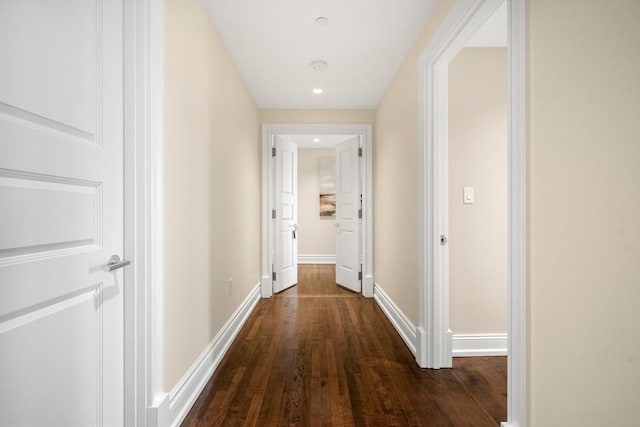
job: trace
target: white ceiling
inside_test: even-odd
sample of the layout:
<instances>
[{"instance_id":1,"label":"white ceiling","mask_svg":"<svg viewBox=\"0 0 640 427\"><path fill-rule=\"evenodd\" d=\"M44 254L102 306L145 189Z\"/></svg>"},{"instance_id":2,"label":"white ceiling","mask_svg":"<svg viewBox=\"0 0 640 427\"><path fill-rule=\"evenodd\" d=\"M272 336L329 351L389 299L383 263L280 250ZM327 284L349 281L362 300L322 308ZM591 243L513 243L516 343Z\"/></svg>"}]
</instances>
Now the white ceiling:
<instances>
[{"instance_id":1,"label":"white ceiling","mask_svg":"<svg viewBox=\"0 0 640 427\"><path fill-rule=\"evenodd\" d=\"M377 107L384 92L436 4L438 0L204 0L205 6L217 31L259 107L265 109L372 109ZM317 59L325 60L329 65L324 71L316 71L308 64ZM314 22L320 15L328 18L328 25L320 26ZM320 95L312 94L312 88L320 87L325 91Z\"/></svg>"}]
</instances>

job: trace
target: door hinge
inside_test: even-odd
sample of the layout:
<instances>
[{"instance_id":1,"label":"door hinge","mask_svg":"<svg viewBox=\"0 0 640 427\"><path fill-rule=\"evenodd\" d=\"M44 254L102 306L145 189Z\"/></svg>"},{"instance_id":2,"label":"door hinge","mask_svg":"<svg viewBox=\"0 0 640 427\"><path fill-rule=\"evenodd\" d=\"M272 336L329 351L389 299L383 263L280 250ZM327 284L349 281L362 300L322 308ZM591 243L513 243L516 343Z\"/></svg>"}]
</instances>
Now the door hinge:
<instances>
[{"instance_id":1,"label":"door hinge","mask_svg":"<svg viewBox=\"0 0 640 427\"><path fill-rule=\"evenodd\" d=\"M276 211L274 208L272 211L272 219L276 219Z\"/></svg>"},{"instance_id":2,"label":"door hinge","mask_svg":"<svg viewBox=\"0 0 640 427\"><path fill-rule=\"evenodd\" d=\"M358 211L358 218L361 219L362 219L363 215L363 211L361 207Z\"/></svg>"},{"instance_id":3,"label":"door hinge","mask_svg":"<svg viewBox=\"0 0 640 427\"><path fill-rule=\"evenodd\" d=\"M362 147L358 147L358 157L363 157L363 149Z\"/></svg>"},{"instance_id":4,"label":"door hinge","mask_svg":"<svg viewBox=\"0 0 640 427\"><path fill-rule=\"evenodd\" d=\"M276 147L272 147L272 157L276 157L276 153L277 153Z\"/></svg>"},{"instance_id":5,"label":"door hinge","mask_svg":"<svg viewBox=\"0 0 640 427\"><path fill-rule=\"evenodd\" d=\"M448 243L448 239L445 235L441 235L440 238L440 244L443 245L444 245Z\"/></svg>"},{"instance_id":6,"label":"door hinge","mask_svg":"<svg viewBox=\"0 0 640 427\"><path fill-rule=\"evenodd\" d=\"M362 271L359 271L358 274L358 280L361 281L362 281L363 275L362 276Z\"/></svg>"},{"instance_id":7,"label":"door hinge","mask_svg":"<svg viewBox=\"0 0 640 427\"><path fill-rule=\"evenodd\" d=\"M276 272L274 272L276 271L272 272L272 281L276 281Z\"/></svg>"}]
</instances>

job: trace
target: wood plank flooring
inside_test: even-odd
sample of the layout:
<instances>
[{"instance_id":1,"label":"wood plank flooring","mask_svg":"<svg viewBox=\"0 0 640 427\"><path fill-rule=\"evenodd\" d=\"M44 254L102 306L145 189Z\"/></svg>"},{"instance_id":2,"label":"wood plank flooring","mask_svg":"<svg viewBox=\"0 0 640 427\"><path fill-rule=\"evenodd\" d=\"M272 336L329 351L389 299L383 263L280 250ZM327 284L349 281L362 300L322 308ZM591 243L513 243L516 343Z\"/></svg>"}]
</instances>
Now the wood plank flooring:
<instances>
[{"instance_id":1,"label":"wood plank flooring","mask_svg":"<svg viewBox=\"0 0 640 427\"><path fill-rule=\"evenodd\" d=\"M260 302L185 420L182 426L417 426L494 427L506 419L506 357L471 358L455 358L453 369L423 370L418 367L413 356L375 302L336 286L334 266L304 265L299 267L299 282L297 286Z\"/></svg>"}]
</instances>

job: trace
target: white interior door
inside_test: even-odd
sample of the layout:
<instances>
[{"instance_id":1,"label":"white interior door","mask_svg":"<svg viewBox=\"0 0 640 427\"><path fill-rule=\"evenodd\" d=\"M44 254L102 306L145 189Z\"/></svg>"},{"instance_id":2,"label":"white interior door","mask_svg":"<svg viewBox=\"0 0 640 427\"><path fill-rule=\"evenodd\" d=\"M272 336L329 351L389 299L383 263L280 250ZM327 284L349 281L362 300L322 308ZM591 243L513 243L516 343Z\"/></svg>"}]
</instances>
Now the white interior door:
<instances>
[{"instance_id":1,"label":"white interior door","mask_svg":"<svg viewBox=\"0 0 640 427\"><path fill-rule=\"evenodd\" d=\"M361 289L361 284L359 278L360 264L359 259L360 227L358 213L360 208L359 161L358 153L359 143L359 138L355 137L339 144L336 149L336 283L359 293Z\"/></svg>"},{"instance_id":2,"label":"white interior door","mask_svg":"<svg viewBox=\"0 0 640 427\"><path fill-rule=\"evenodd\" d=\"M275 223L275 254L274 267L275 277L273 283L273 289L276 293L288 288L297 283L297 144L284 141L276 136L275 177L275 204L276 208Z\"/></svg>"},{"instance_id":3,"label":"white interior door","mask_svg":"<svg viewBox=\"0 0 640 427\"><path fill-rule=\"evenodd\" d=\"M118 1L79 1L57 0L26 1L0 0L0 409L0 426L119 426L123 424L123 270L105 272L105 265L112 254L123 255L123 153L122 4Z\"/></svg>"}]
</instances>

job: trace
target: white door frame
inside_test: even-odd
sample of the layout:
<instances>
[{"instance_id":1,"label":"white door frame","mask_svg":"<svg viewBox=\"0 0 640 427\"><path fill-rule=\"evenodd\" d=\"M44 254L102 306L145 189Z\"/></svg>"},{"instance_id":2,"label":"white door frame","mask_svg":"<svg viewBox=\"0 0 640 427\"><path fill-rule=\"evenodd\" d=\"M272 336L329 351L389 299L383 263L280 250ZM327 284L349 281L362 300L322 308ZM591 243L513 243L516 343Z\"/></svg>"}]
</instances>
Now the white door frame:
<instances>
[{"instance_id":1,"label":"white door frame","mask_svg":"<svg viewBox=\"0 0 640 427\"><path fill-rule=\"evenodd\" d=\"M164 291L163 274L164 270L163 165L163 150L164 20L162 0L124 1L124 127L124 152L125 174L124 180L125 214L124 257L133 263L124 270L125 362L124 387L125 426L169 426L168 394L164 389L163 375L164 367Z\"/></svg>"},{"instance_id":2,"label":"white door frame","mask_svg":"<svg viewBox=\"0 0 640 427\"><path fill-rule=\"evenodd\" d=\"M451 366L451 332L448 327L449 317L449 305L448 290L443 276L446 260L440 252L440 235L446 232L446 213L448 150L448 64L492 13L502 4L504 0L480 0L476 1L458 0L444 20L419 58L419 142L419 325L417 332L417 360L420 367L437 368ZM525 113L526 97L525 58L525 2L521 0L508 0L508 6L508 171L509 270L508 289L508 422L502 426L526 427L526 419L526 140Z\"/></svg>"},{"instance_id":3,"label":"white door frame","mask_svg":"<svg viewBox=\"0 0 640 427\"><path fill-rule=\"evenodd\" d=\"M311 134L326 135L335 134L361 136L363 143L363 155L366 171L363 186L363 215L362 222L364 255L363 260L363 270L362 293L364 297L373 297L373 225L372 214L373 210L372 169L373 162L372 137L372 126L368 124L263 124L262 129L262 178L261 241L261 290L262 298L270 298L273 294L271 275L272 251L274 240L271 218L271 212L273 204L273 168L271 160L271 144L276 135L292 135Z\"/></svg>"}]
</instances>

